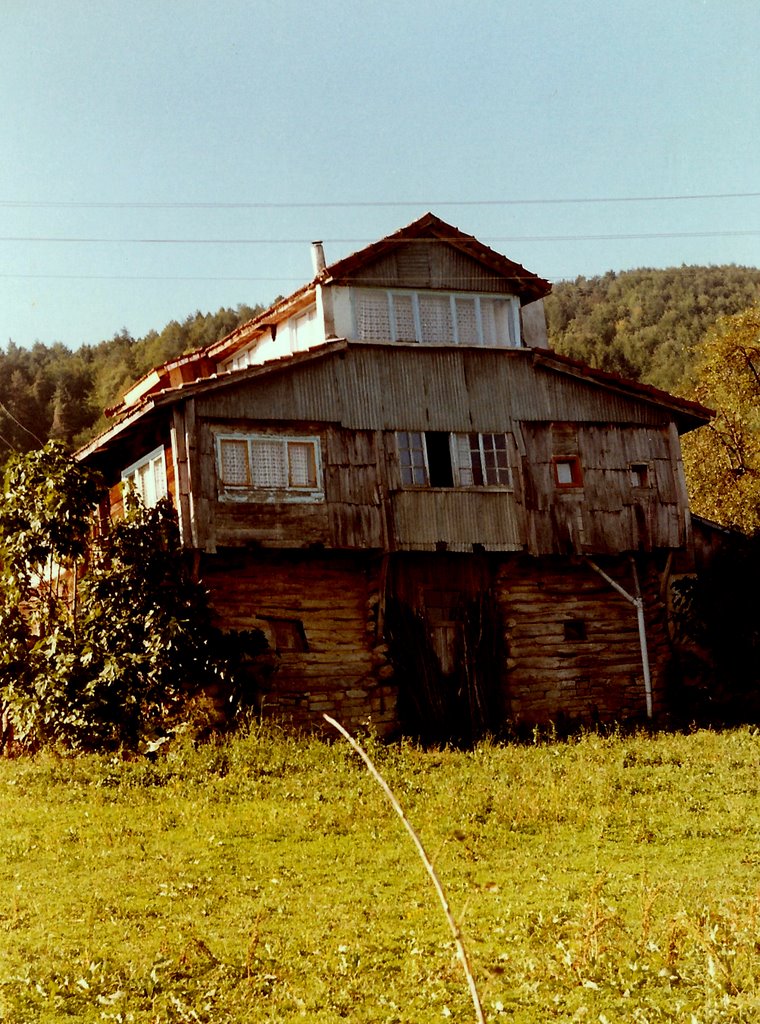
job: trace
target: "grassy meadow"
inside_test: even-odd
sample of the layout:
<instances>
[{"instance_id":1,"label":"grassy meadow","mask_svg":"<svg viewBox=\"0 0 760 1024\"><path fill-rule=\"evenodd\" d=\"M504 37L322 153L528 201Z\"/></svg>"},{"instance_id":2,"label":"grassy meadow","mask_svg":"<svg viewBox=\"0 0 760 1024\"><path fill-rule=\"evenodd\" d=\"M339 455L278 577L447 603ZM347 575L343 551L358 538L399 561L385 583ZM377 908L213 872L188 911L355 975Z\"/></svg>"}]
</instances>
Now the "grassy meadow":
<instances>
[{"instance_id":1,"label":"grassy meadow","mask_svg":"<svg viewBox=\"0 0 760 1024\"><path fill-rule=\"evenodd\" d=\"M253 728L248 734L200 747L179 743L156 761L47 755L0 762L0 1020L5 1024L57 1024L68 1021L149 1024L312 1021L407 1022L473 1021L474 1011L446 922L423 867L388 800L344 740L292 739L272 728ZM590 734L566 742L427 751L406 744L384 747L368 738L366 748L398 797L432 857L464 936L488 1021L707 1024L760 1021L760 733L747 729L732 732L602 737Z\"/></svg>"}]
</instances>

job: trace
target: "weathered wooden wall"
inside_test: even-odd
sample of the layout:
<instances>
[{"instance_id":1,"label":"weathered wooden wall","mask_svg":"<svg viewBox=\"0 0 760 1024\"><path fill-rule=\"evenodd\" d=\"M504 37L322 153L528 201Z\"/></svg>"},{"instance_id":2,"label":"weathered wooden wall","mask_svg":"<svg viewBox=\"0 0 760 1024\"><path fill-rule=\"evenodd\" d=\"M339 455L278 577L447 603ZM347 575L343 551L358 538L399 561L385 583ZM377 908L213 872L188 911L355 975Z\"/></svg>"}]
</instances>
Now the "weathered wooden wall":
<instances>
[{"instance_id":1,"label":"weathered wooden wall","mask_svg":"<svg viewBox=\"0 0 760 1024\"><path fill-rule=\"evenodd\" d=\"M350 430L407 430L500 431L513 421L568 421L666 426L672 417L659 403L612 388L603 388L586 378L534 361L535 349L478 349L396 344L346 343L321 355L318 350L306 358L279 366L256 367L236 373L236 379L207 383L196 399L198 417L217 419L246 418L270 422L295 421L337 423Z\"/></svg>"},{"instance_id":2,"label":"weathered wooden wall","mask_svg":"<svg viewBox=\"0 0 760 1024\"><path fill-rule=\"evenodd\" d=\"M425 241L417 239L404 245L397 245L370 265L357 269L341 278L341 283L368 284L374 287L401 287L413 289L442 289L454 291L477 291L495 294L516 294L519 288L519 282L505 279L504 275L498 274L459 250L436 241Z\"/></svg>"},{"instance_id":3,"label":"weathered wooden wall","mask_svg":"<svg viewBox=\"0 0 760 1024\"><path fill-rule=\"evenodd\" d=\"M562 558L517 559L500 561L495 583L498 603L503 612L507 657L503 696L511 718L516 722L549 722L558 718L608 722L644 717L646 706L636 609L584 562ZM646 613L649 653L651 663L655 716L665 712L664 682L668 651L665 607L660 595L661 572L654 560L639 561ZM635 588L628 559L608 561L603 568L631 594Z\"/></svg>"},{"instance_id":4,"label":"weathered wooden wall","mask_svg":"<svg viewBox=\"0 0 760 1024\"><path fill-rule=\"evenodd\" d=\"M193 514L184 514L194 524L195 544L208 551L254 543L270 548L323 548L384 551L527 551L532 554L607 553L684 547L687 541L686 505L677 488L677 454L672 455L672 435L667 428L605 424L509 423L519 443L512 453L514 486L510 489L403 488L394 431L348 430L337 425L297 421L282 425L241 418L201 422L198 432L198 485ZM264 494L260 500L219 500L214 435L233 431L274 432L278 429L321 439L325 500L279 502ZM582 464L582 483L578 487L558 488L555 482L553 460L558 454L577 454ZM647 487L632 486L630 464L647 466Z\"/></svg>"},{"instance_id":5,"label":"weathered wooden wall","mask_svg":"<svg viewBox=\"0 0 760 1024\"><path fill-rule=\"evenodd\" d=\"M685 506L678 493L677 476L678 453L671 450L672 438L667 427L641 427L633 425L554 423L522 423L521 428L526 444L522 462L530 536L528 548L534 554L559 553L619 552L683 547L687 541ZM582 478L578 487L558 488L555 478L553 459L557 456L579 456ZM647 467L648 482L646 487L632 486L630 466L641 463Z\"/></svg>"},{"instance_id":6,"label":"weathered wooden wall","mask_svg":"<svg viewBox=\"0 0 760 1024\"><path fill-rule=\"evenodd\" d=\"M380 603L380 562L363 556L307 556L259 552L205 558L201 571L219 625L226 629L262 628L277 652L277 668L266 691L254 695L264 714L275 714L298 726L321 727L323 711L329 713L351 729L371 723L381 736L397 727L396 693L384 643L377 635L377 620Z\"/></svg>"},{"instance_id":7,"label":"weathered wooden wall","mask_svg":"<svg viewBox=\"0 0 760 1024\"><path fill-rule=\"evenodd\" d=\"M464 615L474 599L486 597L495 618L492 631L502 637L503 660L486 673L494 692L482 696L501 711L501 720L488 726L495 729L555 721L612 722L644 717L646 708L636 610L583 560L557 557L536 559L523 555L395 554L390 561L326 553L321 557L260 552L205 558L201 571L219 624L226 629L262 628L277 652L277 671L256 698L266 712L307 728L320 728L324 711L353 728L370 722L382 734L390 734L403 725L398 716L398 686L393 674L382 623L387 600L400 601L425 623L443 675L452 670L451 653L459 650ZM663 568L652 557L638 556L638 566L644 594L656 717L667 711L664 688L668 648L664 606L659 595ZM604 569L631 593L634 585L628 558L605 560Z\"/></svg>"},{"instance_id":8,"label":"weathered wooden wall","mask_svg":"<svg viewBox=\"0 0 760 1024\"><path fill-rule=\"evenodd\" d=\"M433 490L398 490L391 497L392 520L391 535L394 550L471 552L480 549L491 551L523 550L526 542L525 520L522 508L512 492L467 491L437 489Z\"/></svg>"}]
</instances>

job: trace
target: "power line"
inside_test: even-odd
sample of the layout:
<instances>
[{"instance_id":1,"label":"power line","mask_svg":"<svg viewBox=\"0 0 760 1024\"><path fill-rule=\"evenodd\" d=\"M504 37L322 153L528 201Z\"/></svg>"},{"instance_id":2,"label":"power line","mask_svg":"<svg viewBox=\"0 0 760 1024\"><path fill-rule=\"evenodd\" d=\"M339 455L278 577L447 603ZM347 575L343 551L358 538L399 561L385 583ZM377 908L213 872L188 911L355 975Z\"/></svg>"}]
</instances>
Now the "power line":
<instances>
[{"instance_id":1,"label":"power line","mask_svg":"<svg viewBox=\"0 0 760 1024\"><path fill-rule=\"evenodd\" d=\"M10 208L111 209L326 209L359 208L390 208L409 207L431 209L442 207L478 207L540 205L669 202L760 198L760 192L727 192L721 193L588 197L557 197L506 199L502 198L471 200L416 201L410 200L305 201L289 202L249 201L217 202L210 201L188 202L127 202L0 200L0 207Z\"/></svg>"},{"instance_id":2,"label":"power line","mask_svg":"<svg viewBox=\"0 0 760 1024\"><path fill-rule=\"evenodd\" d=\"M0 400L0 412L4 413L9 419L28 434L42 446L45 443L39 437L18 420L8 408Z\"/></svg>"},{"instance_id":3,"label":"power line","mask_svg":"<svg viewBox=\"0 0 760 1024\"><path fill-rule=\"evenodd\" d=\"M152 245L310 245L311 239L251 238L122 238L55 236L0 236L0 242L20 243ZM492 236L480 240L485 242L510 243L564 242L727 237L748 237L760 235L759 229L724 231L655 232L564 235ZM327 238L322 240L326 244L366 244L374 240L364 238ZM427 244L431 239L394 239L394 244ZM439 237L436 241L447 242L456 242L462 239Z\"/></svg>"},{"instance_id":4,"label":"power line","mask_svg":"<svg viewBox=\"0 0 760 1024\"><path fill-rule=\"evenodd\" d=\"M47 279L66 280L109 281L193 281L204 282L208 281L217 282L263 282L280 283L289 281L301 284L305 278L284 276L276 277L241 276L210 276L206 275L190 276L120 275L59 274L48 274L36 273L32 274L0 272L0 279L49 280Z\"/></svg>"}]
</instances>

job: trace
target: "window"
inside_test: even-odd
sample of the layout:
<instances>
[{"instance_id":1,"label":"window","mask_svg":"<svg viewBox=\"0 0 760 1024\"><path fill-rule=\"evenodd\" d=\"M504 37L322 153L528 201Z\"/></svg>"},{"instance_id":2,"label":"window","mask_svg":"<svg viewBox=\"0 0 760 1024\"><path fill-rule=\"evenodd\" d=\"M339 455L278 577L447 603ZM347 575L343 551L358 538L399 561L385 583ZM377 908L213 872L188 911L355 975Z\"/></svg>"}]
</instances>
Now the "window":
<instances>
[{"instance_id":1,"label":"window","mask_svg":"<svg viewBox=\"0 0 760 1024\"><path fill-rule=\"evenodd\" d=\"M364 340L370 340L446 344L520 347L519 302L515 296L487 296L452 293L358 289L354 295L357 336Z\"/></svg>"},{"instance_id":2,"label":"window","mask_svg":"<svg viewBox=\"0 0 760 1024\"><path fill-rule=\"evenodd\" d=\"M123 489L125 485L133 487L146 507L154 507L158 501L168 496L164 448L159 447L123 471L121 476Z\"/></svg>"},{"instance_id":3,"label":"window","mask_svg":"<svg viewBox=\"0 0 760 1024\"><path fill-rule=\"evenodd\" d=\"M563 630L564 640L570 642L581 642L587 640L587 632L585 620L580 619L571 619L563 621Z\"/></svg>"},{"instance_id":4,"label":"window","mask_svg":"<svg viewBox=\"0 0 760 1024\"><path fill-rule=\"evenodd\" d=\"M456 434L435 431L419 432L400 432L396 434L402 482L403 486L430 487L491 487L512 488L513 481L509 455L511 444L510 434L502 433L486 433Z\"/></svg>"},{"instance_id":5,"label":"window","mask_svg":"<svg viewBox=\"0 0 760 1024\"><path fill-rule=\"evenodd\" d=\"M629 467L631 487L636 488L648 488L650 485L650 466L646 463L631 463Z\"/></svg>"},{"instance_id":6,"label":"window","mask_svg":"<svg viewBox=\"0 0 760 1024\"><path fill-rule=\"evenodd\" d=\"M509 440L507 434L486 433L480 434L456 435L460 486L491 486L512 487L512 472L509 460Z\"/></svg>"},{"instance_id":7,"label":"window","mask_svg":"<svg viewBox=\"0 0 760 1024\"><path fill-rule=\"evenodd\" d=\"M428 482L426 451L422 432L397 432L397 441L401 472L402 483L406 486L426 486Z\"/></svg>"},{"instance_id":8,"label":"window","mask_svg":"<svg viewBox=\"0 0 760 1024\"><path fill-rule=\"evenodd\" d=\"M269 435L217 435L217 464L220 496L250 498L257 492L281 492L284 500L305 500L322 498L321 484L319 439L315 437L280 437Z\"/></svg>"},{"instance_id":9,"label":"window","mask_svg":"<svg viewBox=\"0 0 760 1024\"><path fill-rule=\"evenodd\" d=\"M561 456L553 458L554 476L556 486L564 488L582 487L582 476L580 462L578 456Z\"/></svg>"},{"instance_id":10,"label":"window","mask_svg":"<svg viewBox=\"0 0 760 1024\"><path fill-rule=\"evenodd\" d=\"M292 351L299 352L304 350L319 340L318 333L317 311L316 306L311 306L304 312L293 317L290 322L290 326L292 341Z\"/></svg>"},{"instance_id":11,"label":"window","mask_svg":"<svg viewBox=\"0 0 760 1024\"><path fill-rule=\"evenodd\" d=\"M276 618L268 616L261 616L271 629L275 649L278 653L287 652L309 652L309 647L302 621L297 619Z\"/></svg>"}]
</instances>

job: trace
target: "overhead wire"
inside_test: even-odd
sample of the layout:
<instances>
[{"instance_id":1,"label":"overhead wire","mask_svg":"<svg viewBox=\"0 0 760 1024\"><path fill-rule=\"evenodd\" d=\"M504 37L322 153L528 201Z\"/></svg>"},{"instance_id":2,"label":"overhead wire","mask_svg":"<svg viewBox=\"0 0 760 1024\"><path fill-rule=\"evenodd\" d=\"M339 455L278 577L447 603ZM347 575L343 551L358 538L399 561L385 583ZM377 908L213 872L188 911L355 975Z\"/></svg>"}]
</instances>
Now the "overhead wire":
<instances>
[{"instance_id":1,"label":"overhead wire","mask_svg":"<svg viewBox=\"0 0 760 1024\"><path fill-rule=\"evenodd\" d=\"M266 201L214 202L115 202L0 199L0 208L79 209L300 209L405 207L499 206L668 202L760 198L760 192L715 192L717 193L588 197L554 197L511 199L448 200L432 202L370 200L275 202ZM312 241L306 238L214 238L132 237L122 238L33 235L0 235L2 243L82 245L208 246L307 245ZM760 235L760 229L738 230L637 232L621 233L549 235L512 235L490 236L480 239L487 243L516 243L525 244L668 239L754 237ZM26 279L172 281L206 281L289 282L303 279L288 276L270 277L261 276L109 275L28 274L0 272L0 278ZM367 238L336 238L323 239L324 243L334 245L367 245L376 239ZM429 241L424 239L397 239L402 243L412 245ZM567 275L553 275L556 280Z\"/></svg>"},{"instance_id":2,"label":"overhead wire","mask_svg":"<svg viewBox=\"0 0 760 1024\"><path fill-rule=\"evenodd\" d=\"M61 236L0 236L0 242L84 244L209 245L308 245L312 239L300 238L121 238ZM750 237L760 235L760 229L741 230L617 233L568 235L486 236L479 241L516 243L633 240L668 238ZM364 238L326 238L320 240L325 244L367 244L375 240ZM432 239L426 238L393 239L394 244L428 244ZM461 236L455 236L450 239L440 235L436 240L443 242L461 241Z\"/></svg>"},{"instance_id":3,"label":"overhead wire","mask_svg":"<svg viewBox=\"0 0 760 1024\"><path fill-rule=\"evenodd\" d=\"M387 208L411 207L420 208L539 205L622 203L700 201L708 200L760 198L760 192L725 192L721 193L586 197L570 197L502 198L467 200L350 200L328 201L236 201L227 202L207 201L164 202L19 200L0 199L0 207L12 208L141 209L300 209Z\"/></svg>"}]
</instances>

